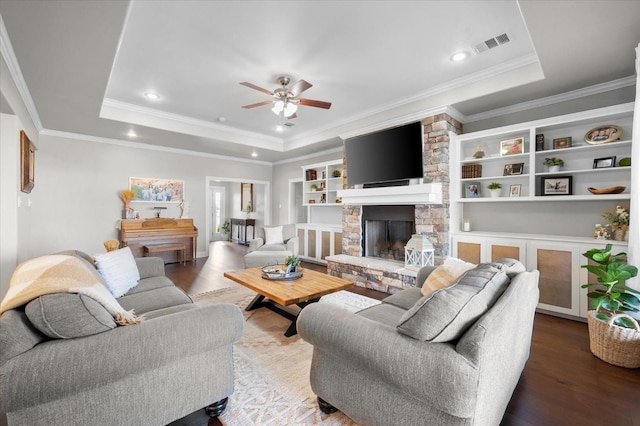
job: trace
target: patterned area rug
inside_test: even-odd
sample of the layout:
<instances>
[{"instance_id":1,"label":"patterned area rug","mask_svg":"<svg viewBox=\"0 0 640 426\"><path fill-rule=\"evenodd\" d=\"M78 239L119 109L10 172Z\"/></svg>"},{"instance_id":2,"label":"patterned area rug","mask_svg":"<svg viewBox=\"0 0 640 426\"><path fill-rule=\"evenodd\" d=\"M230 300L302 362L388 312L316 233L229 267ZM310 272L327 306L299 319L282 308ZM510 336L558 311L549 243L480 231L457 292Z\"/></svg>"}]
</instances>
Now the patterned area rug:
<instances>
[{"instance_id":1,"label":"patterned area rug","mask_svg":"<svg viewBox=\"0 0 640 426\"><path fill-rule=\"evenodd\" d=\"M194 296L195 303L206 304L225 302L237 304L242 310L245 320L245 328L244 335L234 348L235 390L231 396L226 410L220 418L225 425L232 426L267 425L277 426L286 425L311 425L320 424L329 426L348 425L356 424L340 412L327 415L321 412L317 405L316 396L311 389L309 381L312 347L297 335L288 338L283 335L290 321L267 309L260 309L248 312L243 310L256 294L238 285L218 291ZM348 292L337 294L323 303L340 303L348 308L355 309L379 302Z\"/></svg>"}]
</instances>

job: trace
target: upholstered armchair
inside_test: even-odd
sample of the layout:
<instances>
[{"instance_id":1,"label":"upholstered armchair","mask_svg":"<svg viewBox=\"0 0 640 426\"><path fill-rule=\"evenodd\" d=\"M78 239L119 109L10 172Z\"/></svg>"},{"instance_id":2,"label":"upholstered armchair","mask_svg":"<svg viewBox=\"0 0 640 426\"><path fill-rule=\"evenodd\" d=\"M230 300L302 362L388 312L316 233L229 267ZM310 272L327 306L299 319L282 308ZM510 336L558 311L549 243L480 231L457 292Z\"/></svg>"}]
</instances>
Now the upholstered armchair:
<instances>
[{"instance_id":1,"label":"upholstered armchair","mask_svg":"<svg viewBox=\"0 0 640 426\"><path fill-rule=\"evenodd\" d=\"M281 225L266 226L257 230L256 237L249 243L249 252L245 257L245 267L267 266L269 265L282 264L288 256L299 255L299 239L296 234L296 228L294 224L287 224Z\"/></svg>"}]
</instances>

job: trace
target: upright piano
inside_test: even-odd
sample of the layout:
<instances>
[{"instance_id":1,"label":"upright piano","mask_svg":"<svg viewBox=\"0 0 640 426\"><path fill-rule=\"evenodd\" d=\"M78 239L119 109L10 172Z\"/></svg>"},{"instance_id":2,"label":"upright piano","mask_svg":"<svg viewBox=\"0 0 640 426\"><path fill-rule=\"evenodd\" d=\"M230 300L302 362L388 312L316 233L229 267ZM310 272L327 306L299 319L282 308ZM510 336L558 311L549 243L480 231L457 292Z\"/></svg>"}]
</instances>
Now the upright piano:
<instances>
[{"instance_id":1,"label":"upright piano","mask_svg":"<svg viewBox=\"0 0 640 426\"><path fill-rule=\"evenodd\" d=\"M135 257L143 257L145 253L145 247L157 247L162 245L173 246L180 244L184 245L184 251L169 250L165 252L156 252L155 256L162 257L166 263L179 262L183 260L195 260L197 249L197 228L193 225L193 219L152 218L143 220L122 220L119 231L120 247L128 246ZM184 259L180 259L183 254Z\"/></svg>"}]
</instances>

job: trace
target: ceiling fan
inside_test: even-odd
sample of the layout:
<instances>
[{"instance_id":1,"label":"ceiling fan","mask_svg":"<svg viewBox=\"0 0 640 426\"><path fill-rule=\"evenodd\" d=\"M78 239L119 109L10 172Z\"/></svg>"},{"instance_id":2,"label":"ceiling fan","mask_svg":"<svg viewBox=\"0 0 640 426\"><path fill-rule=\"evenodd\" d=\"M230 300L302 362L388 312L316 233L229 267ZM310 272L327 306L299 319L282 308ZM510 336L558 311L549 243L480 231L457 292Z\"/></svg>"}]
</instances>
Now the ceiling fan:
<instances>
[{"instance_id":1,"label":"ceiling fan","mask_svg":"<svg viewBox=\"0 0 640 426\"><path fill-rule=\"evenodd\" d=\"M313 86L304 80L299 80L290 87L287 87L291 80L286 76L281 76L277 79L281 86L273 91L265 89L248 82L241 82L240 84L272 96L274 99L242 106L246 109L257 107L270 104L273 104L272 112L281 117L295 118L298 105L310 106L319 108L328 109L331 107L331 103L327 102L303 98L299 98L300 94Z\"/></svg>"}]
</instances>

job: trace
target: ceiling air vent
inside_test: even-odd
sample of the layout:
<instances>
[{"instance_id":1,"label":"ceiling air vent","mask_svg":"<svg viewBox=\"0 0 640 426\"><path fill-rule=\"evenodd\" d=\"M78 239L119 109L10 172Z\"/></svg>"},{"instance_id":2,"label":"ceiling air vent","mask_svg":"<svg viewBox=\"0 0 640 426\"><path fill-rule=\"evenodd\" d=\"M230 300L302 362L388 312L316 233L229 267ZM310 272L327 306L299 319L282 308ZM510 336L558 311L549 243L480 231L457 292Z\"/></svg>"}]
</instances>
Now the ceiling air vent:
<instances>
[{"instance_id":1,"label":"ceiling air vent","mask_svg":"<svg viewBox=\"0 0 640 426\"><path fill-rule=\"evenodd\" d=\"M474 48L477 53L482 53L497 47L506 43L510 42L509 36L505 33L498 35L487 40L481 43L475 45Z\"/></svg>"}]
</instances>

